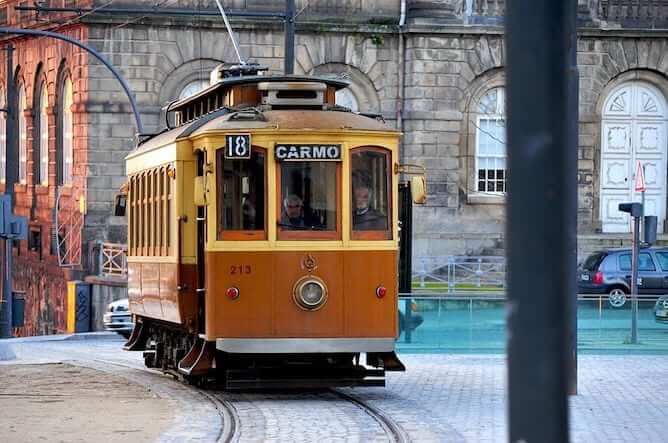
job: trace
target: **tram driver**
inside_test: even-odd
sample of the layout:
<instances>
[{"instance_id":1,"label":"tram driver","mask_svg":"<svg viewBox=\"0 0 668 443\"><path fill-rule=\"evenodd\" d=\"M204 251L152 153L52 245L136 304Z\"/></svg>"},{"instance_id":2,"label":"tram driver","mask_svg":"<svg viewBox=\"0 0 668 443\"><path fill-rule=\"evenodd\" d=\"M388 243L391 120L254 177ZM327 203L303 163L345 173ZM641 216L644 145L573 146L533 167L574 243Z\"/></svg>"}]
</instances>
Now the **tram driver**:
<instances>
[{"instance_id":1,"label":"tram driver","mask_svg":"<svg viewBox=\"0 0 668 443\"><path fill-rule=\"evenodd\" d=\"M284 213L280 224L285 228L290 229L296 229L305 228L306 226L304 219L303 199L295 194L291 194L283 200Z\"/></svg>"}]
</instances>

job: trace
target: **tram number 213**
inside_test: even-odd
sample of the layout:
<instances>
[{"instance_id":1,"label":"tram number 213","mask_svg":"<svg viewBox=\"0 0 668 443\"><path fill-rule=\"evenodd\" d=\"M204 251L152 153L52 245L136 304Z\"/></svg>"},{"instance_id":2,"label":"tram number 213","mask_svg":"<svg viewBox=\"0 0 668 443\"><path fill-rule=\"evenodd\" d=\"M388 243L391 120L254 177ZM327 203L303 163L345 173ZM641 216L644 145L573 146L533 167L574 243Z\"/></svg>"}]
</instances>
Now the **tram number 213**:
<instances>
[{"instance_id":1,"label":"tram number 213","mask_svg":"<svg viewBox=\"0 0 668 443\"><path fill-rule=\"evenodd\" d=\"M230 266L230 274L233 275L250 274L252 273L252 269L250 265L234 265Z\"/></svg>"}]
</instances>

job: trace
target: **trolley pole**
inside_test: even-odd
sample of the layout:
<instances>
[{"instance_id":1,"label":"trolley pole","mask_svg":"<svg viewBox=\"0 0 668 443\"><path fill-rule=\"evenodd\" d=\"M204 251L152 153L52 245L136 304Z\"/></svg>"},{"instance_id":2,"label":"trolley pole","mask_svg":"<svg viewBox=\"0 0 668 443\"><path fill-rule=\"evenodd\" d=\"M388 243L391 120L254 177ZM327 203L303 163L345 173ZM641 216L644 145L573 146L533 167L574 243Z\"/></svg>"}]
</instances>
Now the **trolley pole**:
<instances>
[{"instance_id":1,"label":"trolley pole","mask_svg":"<svg viewBox=\"0 0 668 443\"><path fill-rule=\"evenodd\" d=\"M14 185L18 172L18 167L15 154L18 150L15 146L15 125L18 121L15 108L15 89L13 59L14 47L10 44L3 48L6 52L6 84L7 90L5 110L7 119L5 124L6 142L5 189L5 194L9 195L12 207L14 200ZM5 237L3 255L0 259L2 263L2 304L0 312L0 338L8 338L12 337L13 316L12 263L13 241Z\"/></svg>"},{"instance_id":2,"label":"trolley pole","mask_svg":"<svg viewBox=\"0 0 668 443\"><path fill-rule=\"evenodd\" d=\"M508 0L506 12L507 96L508 123L507 138L509 166L508 181L507 229L509 267L508 282L508 340L507 351L509 414L509 438L511 442L530 442L563 443L569 441L568 397L570 350L571 304L574 298L575 267L572 262L575 230L572 225L574 219L573 206L577 198L577 148L570 133L577 115L571 112L569 94L572 35L575 30L575 15L576 1L532 0Z\"/></svg>"}]
</instances>

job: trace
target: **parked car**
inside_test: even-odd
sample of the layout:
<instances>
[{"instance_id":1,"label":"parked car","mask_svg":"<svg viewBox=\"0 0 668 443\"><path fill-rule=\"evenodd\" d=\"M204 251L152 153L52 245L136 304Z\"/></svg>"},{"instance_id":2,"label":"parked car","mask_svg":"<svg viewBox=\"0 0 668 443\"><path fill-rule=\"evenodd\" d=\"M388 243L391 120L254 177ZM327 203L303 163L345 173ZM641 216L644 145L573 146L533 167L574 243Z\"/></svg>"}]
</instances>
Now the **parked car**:
<instances>
[{"instance_id":1,"label":"parked car","mask_svg":"<svg viewBox=\"0 0 668 443\"><path fill-rule=\"evenodd\" d=\"M631 249L613 249L605 251L598 251L588 256L578 269L578 294L607 294L610 305L618 309L624 306L630 293L631 279ZM639 251L638 264L638 295L659 295L668 294L668 248L644 248Z\"/></svg>"},{"instance_id":2,"label":"parked car","mask_svg":"<svg viewBox=\"0 0 668 443\"><path fill-rule=\"evenodd\" d=\"M126 298L120 299L109 304L106 312L103 317L103 322L106 330L116 332L126 338L129 338L134 326L132 315L129 310L129 300Z\"/></svg>"},{"instance_id":3,"label":"parked car","mask_svg":"<svg viewBox=\"0 0 668 443\"><path fill-rule=\"evenodd\" d=\"M654 313L656 322L668 324L668 296L662 296L656 301L654 309Z\"/></svg>"}]
</instances>

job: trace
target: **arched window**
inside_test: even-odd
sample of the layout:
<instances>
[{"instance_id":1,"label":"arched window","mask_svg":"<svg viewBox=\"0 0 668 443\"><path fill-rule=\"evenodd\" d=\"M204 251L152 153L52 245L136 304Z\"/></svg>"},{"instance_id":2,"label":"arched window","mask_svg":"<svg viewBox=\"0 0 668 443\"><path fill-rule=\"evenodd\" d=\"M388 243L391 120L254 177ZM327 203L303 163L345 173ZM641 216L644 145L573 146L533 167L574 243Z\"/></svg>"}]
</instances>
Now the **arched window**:
<instances>
[{"instance_id":1,"label":"arched window","mask_svg":"<svg viewBox=\"0 0 668 443\"><path fill-rule=\"evenodd\" d=\"M209 81L204 79L200 79L189 82L180 92L178 99L182 99L188 97L195 94L200 91L208 87L209 85Z\"/></svg>"},{"instance_id":2,"label":"arched window","mask_svg":"<svg viewBox=\"0 0 668 443\"><path fill-rule=\"evenodd\" d=\"M48 114L48 92L45 81L39 81L38 87L35 91L34 109L36 110L35 115L33 138L33 175L34 173L33 184L48 185L48 141L49 137Z\"/></svg>"},{"instance_id":3,"label":"arched window","mask_svg":"<svg viewBox=\"0 0 668 443\"><path fill-rule=\"evenodd\" d=\"M353 112L359 112L359 106L358 101L354 94L351 90L347 88L339 89L335 94L335 98L336 104L345 107L349 109Z\"/></svg>"},{"instance_id":4,"label":"arched window","mask_svg":"<svg viewBox=\"0 0 668 443\"><path fill-rule=\"evenodd\" d=\"M6 112L0 112L0 183L6 183L6 117ZM6 98L4 90L0 89L0 108L6 108Z\"/></svg>"},{"instance_id":5,"label":"arched window","mask_svg":"<svg viewBox=\"0 0 668 443\"><path fill-rule=\"evenodd\" d=\"M20 85L18 91L18 104L19 140L19 183L24 184L27 182L27 123L26 112L27 104L26 100L25 89L23 85Z\"/></svg>"},{"instance_id":6,"label":"arched window","mask_svg":"<svg viewBox=\"0 0 668 443\"><path fill-rule=\"evenodd\" d=\"M73 124L72 109L73 100L72 81L68 76L64 81L62 87L60 101L61 110L59 110L61 130L60 131L60 146L62 150L61 160L62 164L60 166L62 172L60 184L68 184L72 183L73 147Z\"/></svg>"},{"instance_id":7,"label":"arched window","mask_svg":"<svg viewBox=\"0 0 668 443\"><path fill-rule=\"evenodd\" d=\"M48 183L48 171L49 151L48 142L49 138L48 105L48 93L46 84L43 84L41 90L40 104L39 108L40 132L39 159L39 183L46 186Z\"/></svg>"},{"instance_id":8,"label":"arched window","mask_svg":"<svg viewBox=\"0 0 668 443\"><path fill-rule=\"evenodd\" d=\"M503 87L497 87L489 90L479 100L477 109L476 136L476 188L477 192L494 193L506 193L506 140L505 117L505 92Z\"/></svg>"}]
</instances>

